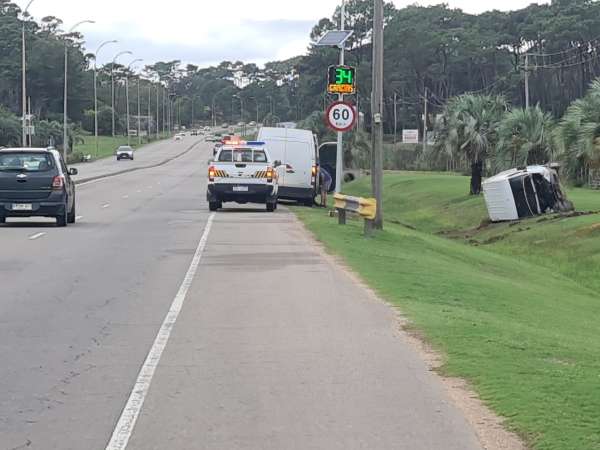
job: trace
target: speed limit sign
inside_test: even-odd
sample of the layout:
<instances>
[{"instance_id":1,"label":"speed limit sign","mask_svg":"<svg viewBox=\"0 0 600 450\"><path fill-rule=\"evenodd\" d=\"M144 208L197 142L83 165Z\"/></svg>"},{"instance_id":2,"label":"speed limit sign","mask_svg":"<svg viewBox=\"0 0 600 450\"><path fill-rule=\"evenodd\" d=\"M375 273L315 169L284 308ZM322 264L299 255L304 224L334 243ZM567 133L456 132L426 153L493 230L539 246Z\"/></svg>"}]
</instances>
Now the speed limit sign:
<instances>
[{"instance_id":1,"label":"speed limit sign","mask_svg":"<svg viewBox=\"0 0 600 450\"><path fill-rule=\"evenodd\" d=\"M356 109L352 104L344 102L334 102L329 108L326 115L327 125L335 131L344 132L348 131L354 127L357 117Z\"/></svg>"}]
</instances>

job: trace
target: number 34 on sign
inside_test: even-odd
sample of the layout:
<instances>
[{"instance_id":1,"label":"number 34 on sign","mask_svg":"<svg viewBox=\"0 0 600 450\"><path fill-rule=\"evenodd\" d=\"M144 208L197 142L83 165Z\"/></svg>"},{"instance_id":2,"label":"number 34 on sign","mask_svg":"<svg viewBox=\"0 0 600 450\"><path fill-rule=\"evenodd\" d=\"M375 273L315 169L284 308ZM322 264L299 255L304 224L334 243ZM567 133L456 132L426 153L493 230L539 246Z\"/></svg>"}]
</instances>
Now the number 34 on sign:
<instances>
[{"instance_id":1,"label":"number 34 on sign","mask_svg":"<svg viewBox=\"0 0 600 450\"><path fill-rule=\"evenodd\" d=\"M357 118L357 112L355 106L346 102L334 102L328 109L326 116L327 125L335 131L344 132L351 130L355 125Z\"/></svg>"}]
</instances>

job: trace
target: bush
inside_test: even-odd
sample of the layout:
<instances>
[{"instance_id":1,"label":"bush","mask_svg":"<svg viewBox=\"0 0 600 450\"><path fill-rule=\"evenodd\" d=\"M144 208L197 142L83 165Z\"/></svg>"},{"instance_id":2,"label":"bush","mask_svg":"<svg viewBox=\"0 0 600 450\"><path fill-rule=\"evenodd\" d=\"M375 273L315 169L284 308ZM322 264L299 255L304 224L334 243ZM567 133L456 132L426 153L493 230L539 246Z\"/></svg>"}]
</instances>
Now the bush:
<instances>
[{"instance_id":1,"label":"bush","mask_svg":"<svg viewBox=\"0 0 600 450\"><path fill-rule=\"evenodd\" d=\"M16 115L12 114L11 112L0 106L0 146L18 146L21 140L22 126L21 122Z\"/></svg>"}]
</instances>

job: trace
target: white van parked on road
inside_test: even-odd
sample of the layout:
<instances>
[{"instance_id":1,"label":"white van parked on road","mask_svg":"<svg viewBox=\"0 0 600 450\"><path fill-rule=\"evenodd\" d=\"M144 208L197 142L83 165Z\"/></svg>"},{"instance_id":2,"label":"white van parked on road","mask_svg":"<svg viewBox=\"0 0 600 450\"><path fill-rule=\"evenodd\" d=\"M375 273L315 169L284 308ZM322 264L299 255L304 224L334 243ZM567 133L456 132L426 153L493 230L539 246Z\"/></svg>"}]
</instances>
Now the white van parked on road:
<instances>
[{"instance_id":1,"label":"white van parked on road","mask_svg":"<svg viewBox=\"0 0 600 450\"><path fill-rule=\"evenodd\" d=\"M315 135L309 130L285 128L276 128L262 127L259 132L257 140L265 143L273 160L281 162L281 166L277 168L279 179L279 199L295 200L311 207L317 194L318 152L318 144Z\"/></svg>"}]
</instances>

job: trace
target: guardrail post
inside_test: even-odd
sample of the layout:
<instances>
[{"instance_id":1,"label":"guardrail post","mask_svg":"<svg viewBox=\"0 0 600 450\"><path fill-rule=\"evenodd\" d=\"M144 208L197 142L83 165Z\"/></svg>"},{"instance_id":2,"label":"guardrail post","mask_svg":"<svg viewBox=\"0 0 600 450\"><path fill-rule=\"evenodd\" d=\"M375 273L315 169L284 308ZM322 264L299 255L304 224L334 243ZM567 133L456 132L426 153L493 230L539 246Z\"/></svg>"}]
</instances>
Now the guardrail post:
<instances>
[{"instance_id":1,"label":"guardrail post","mask_svg":"<svg viewBox=\"0 0 600 450\"><path fill-rule=\"evenodd\" d=\"M373 235L374 229L374 221L369 219L365 219L364 224L364 233L365 237L370 237Z\"/></svg>"},{"instance_id":2,"label":"guardrail post","mask_svg":"<svg viewBox=\"0 0 600 450\"><path fill-rule=\"evenodd\" d=\"M338 209L338 221L339 225L346 225L346 211L343 209Z\"/></svg>"}]
</instances>

